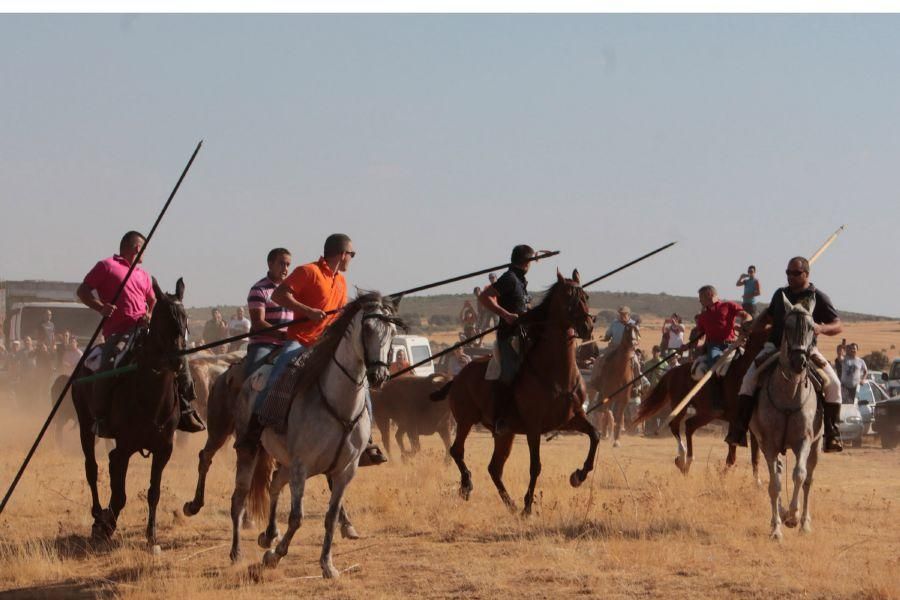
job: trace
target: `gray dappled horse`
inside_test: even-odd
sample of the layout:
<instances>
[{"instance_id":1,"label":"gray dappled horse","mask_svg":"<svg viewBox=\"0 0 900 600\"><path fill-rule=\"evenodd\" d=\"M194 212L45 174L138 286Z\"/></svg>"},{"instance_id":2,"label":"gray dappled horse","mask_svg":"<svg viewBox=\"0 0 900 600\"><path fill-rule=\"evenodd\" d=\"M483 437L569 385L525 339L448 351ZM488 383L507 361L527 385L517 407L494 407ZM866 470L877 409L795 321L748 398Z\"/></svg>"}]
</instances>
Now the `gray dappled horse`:
<instances>
[{"instance_id":1,"label":"gray dappled horse","mask_svg":"<svg viewBox=\"0 0 900 600\"><path fill-rule=\"evenodd\" d=\"M784 512L780 497L782 487L781 476L784 466L780 455L792 449L796 462L793 472L794 488L789 510L784 517L784 525L791 528L801 524L801 532L810 533L809 495L823 431L823 417L817 410L817 394L810 380L809 370L813 368L809 354L815 338L812 314L814 306L793 305L782 295L785 306L785 320L784 333L777 364L769 373L760 378L759 400L750 425L752 433L758 439L769 468L769 492L772 513L771 526L771 537L776 540L782 540L782 516ZM801 485L803 489L803 513L799 516L799 496Z\"/></svg>"},{"instance_id":2,"label":"gray dappled horse","mask_svg":"<svg viewBox=\"0 0 900 600\"><path fill-rule=\"evenodd\" d=\"M251 513L260 513L268 507L269 527L260 540L261 545L271 544L278 535L275 523L278 492L286 483L290 483L291 505L288 530L275 547L264 554L263 565L272 568L287 554L292 538L301 524L303 513L302 505L306 478L325 473L331 486L331 496L325 519L325 533L320 561L324 577L336 577L340 573L333 565L331 551L334 532L345 490L357 471L359 459L370 437L371 421L366 406L366 380L374 388L380 387L389 377L388 357L391 342L401 321L395 316L396 306L376 293L367 293L345 307L340 318L329 327L307 356L293 396L285 435L280 435L268 427L262 434L262 448L255 454L246 450L238 450L236 481L231 506L233 533L231 557L234 562L240 558L239 526L249 494ZM277 462L278 468L269 482L273 462Z\"/></svg>"}]
</instances>

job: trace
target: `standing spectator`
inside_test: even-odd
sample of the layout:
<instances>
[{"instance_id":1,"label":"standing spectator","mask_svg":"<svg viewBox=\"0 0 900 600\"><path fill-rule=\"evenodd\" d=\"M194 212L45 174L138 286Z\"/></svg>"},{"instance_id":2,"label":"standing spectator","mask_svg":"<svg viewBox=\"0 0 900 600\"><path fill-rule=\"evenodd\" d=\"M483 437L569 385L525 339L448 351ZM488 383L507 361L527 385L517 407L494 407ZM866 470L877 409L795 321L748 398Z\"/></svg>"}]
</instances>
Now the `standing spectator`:
<instances>
[{"instance_id":1,"label":"standing spectator","mask_svg":"<svg viewBox=\"0 0 900 600\"><path fill-rule=\"evenodd\" d=\"M841 344L836 347L836 357L834 363L835 371L840 379L842 376L842 363L846 356L846 339L843 339Z\"/></svg>"},{"instance_id":2,"label":"standing spectator","mask_svg":"<svg viewBox=\"0 0 900 600\"><path fill-rule=\"evenodd\" d=\"M476 327L478 319L476 311L469 300L466 300L460 312L459 319L463 329L464 339L474 336L476 333Z\"/></svg>"},{"instance_id":3,"label":"standing spectator","mask_svg":"<svg viewBox=\"0 0 900 600\"><path fill-rule=\"evenodd\" d=\"M48 309L45 313L44 320L40 323L37 342L46 344L48 349L55 348L55 325L52 320L52 311Z\"/></svg>"},{"instance_id":4,"label":"standing spectator","mask_svg":"<svg viewBox=\"0 0 900 600\"><path fill-rule=\"evenodd\" d=\"M493 327L497 318L497 317L479 302L476 302L477 320L476 328L478 333L484 331ZM473 292L477 301L477 299L483 290L479 287L475 287Z\"/></svg>"},{"instance_id":5,"label":"standing spectator","mask_svg":"<svg viewBox=\"0 0 900 600\"><path fill-rule=\"evenodd\" d=\"M761 295L761 290L759 281L756 277L756 266L750 265L745 273L741 274L735 285L743 288L742 303L742 307L751 317L756 318L756 307L757 297Z\"/></svg>"},{"instance_id":6,"label":"standing spectator","mask_svg":"<svg viewBox=\"0 0 900 600\"><path fill-rule=\"evenodd\" d=\"M447 374L452 377L455 377L465 366L471 362L471 357L470 357L464 353L462 347L457 347L450 355L446 364Z\"/></svg>"},{"instance_id":7,"label":"standing spectator","mask_svg":"<svg viewBox=\"0 0 900 600\"><path fill-rule=\"evenodd\" d=\"M228 337L242 335L250 332L251 324L250 320L246 318L243 307L238 307L236 312L232 319L228 322ZM247 344L246 340L231 343L229 347L229 351L235 351Z\"/></svg>"},{"instance_id":8,"label":"standing spectator","mask_svg":"<svg viewBox=\"0 0 900 600\"><path fill-rule=\"evenodd\" d=\"M78 347L77 337L71 336L63 352L61 362L62 372L65 374L72 373L83 353Z\"/></svg>"},{"instance_id":9,"label":"standing spectator","mask_svg":"<svg viewBox=\"0 0 900 600\"><path fill-rule=\"evenodd\" d=\"M216 308L211 310L211 318L205 324L203 332L203 336L207 343L217 342L227 336L228 326L224 320L219 309ZM219 354L223 353L223 349L220 347L213 349L213 352Z\"/></svg>"},{"instance_id":10,"label":"standing spectator","mask_svg":"<svg viewBox=\"0 0 900 600\"><path fill-rule=\"evenodd\" d=\"M840 374L842 402L845 404L853 404L855 403L859 385L866 377L868 373L867 365L863 359L857 356L858 350L858 345L854 342L847 347L847 356L842 360L841 376Z\"/></svg>"},{"instance_id":11,"label":"standing spectator","mask_svg":"<svg viewBox=\"0 0 900 600\"><path fill-rule=\"evenodd\" d=\"M666 320L663 326L663 339L660 346L662 351L666 351L676 350L682 347L684 343L684 335L685 329L682 323L681 317L676 313L672 313L669 319Z\"/></svg>"},{"instance_id":12,"label":"standing spectator","mask_svg":"<svg viewBox=\"0 0 900 600\"><path fill-rule=\"evenodd\" d=\"M405 349L397 349L394 360L390 365L389 370L392 376L396 373L410 366L410 363L406 355ZM404 374L407 375L412 375L412 372Z\"/></svg>"}]
</instances>

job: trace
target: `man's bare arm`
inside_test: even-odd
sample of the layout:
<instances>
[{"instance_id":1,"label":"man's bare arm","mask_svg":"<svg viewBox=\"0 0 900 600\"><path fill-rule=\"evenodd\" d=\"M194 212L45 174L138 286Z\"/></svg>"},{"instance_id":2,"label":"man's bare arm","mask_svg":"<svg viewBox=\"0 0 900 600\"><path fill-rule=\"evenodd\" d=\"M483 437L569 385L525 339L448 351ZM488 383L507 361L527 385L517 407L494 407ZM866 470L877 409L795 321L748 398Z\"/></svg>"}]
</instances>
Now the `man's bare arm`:
<instances>
[{"instance_id":1,"label":"man's bare arm","mask_svg":"<svg viewBox=\"0 0 900 600\"><path fill-rule=\"evenodd\" d=\"M840 334L843 330L843 326L841 321L839 318L829 324L814 324L814 332L818 335L834 336Z\"/></svg>"},{"instance_id":2,"label":"man's bare arm","mask_svg":"<svg viewBox=\"0 0 900 600\"><path fill-rule=\"evenodd\" d=\"M482 292L478 298L479 303L498 316L505 322L509 324L516 320L517 315L511 313L500 306L497 299L498 295L493 285L488 285Z\"/></svg>"},{"instance_id":3,"label":"man's bare arm","mask_svg":"<svg viewBox=\"0 0 900 600\"><path fill-rule=\"evenodd\" d=\"M279 305L301 314L313 321L318 322L325 318L326 314L320 309L313 308L299 302L293 295L289 287L282 283L276 289L272 295L272 301Z\"/></svg>"},{"instance_id":4,"label":"man's bare arm","mask_svg":"<svg viewBox=\"0 0 900 600\"><path fill-rule=\"evenodd\" d=\"M105 316L109 316L114 312L116 307L110 304L106 304L93 294L93 288L82 282L76 290L76 294L78 298L83 304Z\"/></svg>"}]
</instances>

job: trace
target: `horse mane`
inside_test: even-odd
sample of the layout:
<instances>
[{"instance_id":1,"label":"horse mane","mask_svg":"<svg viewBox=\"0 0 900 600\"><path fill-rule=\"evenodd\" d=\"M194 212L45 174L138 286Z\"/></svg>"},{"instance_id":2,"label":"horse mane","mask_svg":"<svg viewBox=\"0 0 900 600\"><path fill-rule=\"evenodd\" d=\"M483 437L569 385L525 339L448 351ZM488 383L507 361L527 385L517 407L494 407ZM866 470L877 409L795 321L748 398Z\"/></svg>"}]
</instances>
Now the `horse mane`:
<instances>
[{"instance_id":1,"label":"horse mane","mask_svg":"<svg viewBox=\"0 0 900 600\"><path fill-rule=\"evenodd\" d=\"M571 279L564 282L557 280L552 286L545 291L542 300L538 305L527 312L521 319L522 324L528 328L528 333L535 343L540 340L547 324L548 324L553 295L563 286L569 283Z\"/></svg>"},{"instance_id":2,"label":"horse mane","mask_svg":"<svg viewBox=\"0 0 900 600\"><path fill-rule=\"evenodd\" d=\"M344 306L340 315L334 322L329 325L304 358L302 372L295 393L302 393L311 387L318 379L331 360L355 316L364 304L383 301L379 292L366 292L360 294L357 298Z\"/></svg>"}]
</instances>

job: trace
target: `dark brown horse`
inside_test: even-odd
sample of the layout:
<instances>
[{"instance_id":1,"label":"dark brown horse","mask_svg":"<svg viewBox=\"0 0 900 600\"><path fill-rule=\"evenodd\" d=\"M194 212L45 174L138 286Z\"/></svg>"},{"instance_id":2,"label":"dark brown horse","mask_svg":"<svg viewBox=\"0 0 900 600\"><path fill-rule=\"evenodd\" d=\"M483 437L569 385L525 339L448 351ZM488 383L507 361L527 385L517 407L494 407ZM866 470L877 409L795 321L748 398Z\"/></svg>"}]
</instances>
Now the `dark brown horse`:
<instances>
[{"instance_id":1,"label":"dark brown horse","mask_svg":"<svg viewBox=\"0 0 900 600\"><path fill-rule=\"evenodd\" d=\"M525 352L522 365L513 385L516 411L509 419L511 432L494 438L494 450L488 471L504 503L513 511L515 506L502 481L502 473L516 434L526 435L530 453L530 483L524 499L524 515L531 512L536 481L541 471L540 454L541 434L555 429L580 431L590 437L589 452L582 468L571 473L570 482L573 487L581 485L593 467L599 434L587 420L582 406L586 395L584 383L575 360L576 338L590 339L594 321L589 313L586 295L580 286L579 276L576 270L571 281L559 276L540 305L522 317L521 321L528 329L532 344ZM464 367L454 380L431 397L438 401L449 393L451 410L457 422L456 436L450 452L461 473L461 495L467 500L473 488L471 474L464 461L464 448L466 439L473 426L480 422L491 429L493 412L492 381L485 381L486 361L475 361Z\"/></svg>"},{"instance_id":2,"label":"dark brown horse","mask_svg":"<svg viewBox=\"0 0 900 600\"><path fill-rule=\"evenodd\" d=\"M115 435L116 446L109 454L111 496L108 508L101 508L97 486L97 465L94 449L93 417L88 406L92 384L73 385L73 400L78 418L87 479L92 494L93 536L98 539L108 539L114 534L118 517L126 502L126 476L130 457L137 452L152 457L150 484L147 494L148 518L146 533L148 544L156 553L156 511L159 500L162 474L173 450L174 434L180 415L174 380L182 362L175 353L184 349L187 329L187 316L183 306L184 282L179 278L174 295L163 293L154 279L153 287L157 300L153 310L148 334L135 350L137 371L117 376L110 392L113 397L109 420Z\"/></svg>"},{"instance_id":3,"label":"dark brown horse","mask_svg":"<svg viewBox=\"0 0 900 600\"><path fill-rule=\"evenodd\" d=\"M723 379L715 375L700 390L689 403L695 410L694 416L686 417L686 408L670 422L669 427L678 444L678 454L675 460L676 465L684 474L688 474L693 458L693 435L695 431L715 420L730 421L737 407L737 398L743 376L752 361L761 349L769 332L759 325L751 335L742 355L733 361ZM692 363L686 363L673 368L662 376L648 396L642 402L634 423L640 423L667 407L674 408L697 383L691 376ZM757 440L751 437L751 457L754 476L758 479L758 466L759 456ZM725 464L730 467L736 463L736 447L730 444ZM684 421L686 448L679 431ZM715 402L717 396L721 399L721 403Z\"/></svg>"}]
</instances>

